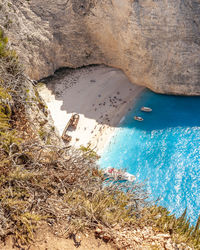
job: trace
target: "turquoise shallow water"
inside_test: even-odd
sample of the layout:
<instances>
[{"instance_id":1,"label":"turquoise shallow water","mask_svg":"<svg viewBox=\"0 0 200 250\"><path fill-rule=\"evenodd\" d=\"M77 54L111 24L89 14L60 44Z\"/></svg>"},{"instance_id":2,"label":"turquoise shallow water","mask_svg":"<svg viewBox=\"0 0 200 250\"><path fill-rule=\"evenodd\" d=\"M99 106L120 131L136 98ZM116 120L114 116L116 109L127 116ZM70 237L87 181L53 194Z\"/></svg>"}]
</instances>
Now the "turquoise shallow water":
<instances>
[{"instance_id":1,"label":"turquoise shallow water","mask_svg":"<svg viewBox=\"0 0 200 250\"><path fill-rule=\"evenodd\" d=\"M104 151L99 162L100 167L105 168L109 166L117 168L124 168L130 173L135 175L138 181L146 181L147 189L151 194L151 198L155 200L159 197L160 199L159 204L167 208L177 216L181 215L187 206L187 214L193 224L195 223L200 212L200 97L186 97L159 95L146 90L141 96L132 110L128 112L118 131ZM145 113L139 110L143 106L149 106L154 110L150 113ZM144 117L144 122L139 122L132 119L136 115Z\"/></svg>"}]
</instances>

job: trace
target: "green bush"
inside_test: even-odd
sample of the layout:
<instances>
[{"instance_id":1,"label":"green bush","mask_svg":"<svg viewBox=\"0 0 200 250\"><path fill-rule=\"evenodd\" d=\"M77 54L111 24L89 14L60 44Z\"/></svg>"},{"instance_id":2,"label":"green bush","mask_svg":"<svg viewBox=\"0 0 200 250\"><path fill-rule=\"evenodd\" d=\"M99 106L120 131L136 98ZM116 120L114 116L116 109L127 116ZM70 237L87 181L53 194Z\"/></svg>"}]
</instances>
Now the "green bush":
<instances>
[{"instance_id":1,"label":"green bush","mask_svg":"<svg viewBox=\"0 0 200 250\"><path fill-rule=\"evenodd\" d=\"M7 46L8 40L8 38L4 36L4 34L2 30L0 28L0 57L4 57L7 56L8 52Z\"/></svg>"}]
</instances>

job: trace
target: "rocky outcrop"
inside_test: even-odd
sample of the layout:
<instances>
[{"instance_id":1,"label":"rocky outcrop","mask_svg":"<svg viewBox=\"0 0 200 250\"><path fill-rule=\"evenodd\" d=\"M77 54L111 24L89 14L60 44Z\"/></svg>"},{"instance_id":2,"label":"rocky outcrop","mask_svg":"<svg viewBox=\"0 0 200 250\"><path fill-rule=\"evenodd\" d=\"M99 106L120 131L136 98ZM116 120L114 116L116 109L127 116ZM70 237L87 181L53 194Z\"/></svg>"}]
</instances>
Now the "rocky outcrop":
<instances>
[{"instance_id":1,"label":"rocky outcrop","mask_svg":"<svg viewBox=\"0 0 200 250\"><path fill-rule=\"evenodd\" d=\"M146 86L156 92L189 95L200 95L200 0L194 0L114 0L33 0L28 1L2 0L0 24L6 31L14 48L18 51L26 66L26 72L33 79L37 80L51 74L60 67L78 67L91 64L104 64L122 69L133 83Z\"/></svg>"}]
</instances>

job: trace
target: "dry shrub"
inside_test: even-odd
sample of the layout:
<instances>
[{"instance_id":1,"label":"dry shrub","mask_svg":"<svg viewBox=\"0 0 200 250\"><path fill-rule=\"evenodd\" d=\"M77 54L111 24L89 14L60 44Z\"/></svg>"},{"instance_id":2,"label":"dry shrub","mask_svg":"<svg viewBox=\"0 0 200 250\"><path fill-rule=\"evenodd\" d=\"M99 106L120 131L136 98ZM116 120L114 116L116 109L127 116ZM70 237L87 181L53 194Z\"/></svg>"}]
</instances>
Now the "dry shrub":
<instances>
[{"instance_id":1,"label":"dry shrub","mask_svg":"<svg viewBox=\"0 0 200 250\"><path fill-rule=\"evenodd\" d=\"M39 220L45 220L52 225L60 225L66 222L66 233L76 232L84 228L94 228L99 224L111 227L117 223L122 225L126 223L134 222L136 216L139 211L138 207L144 203L144 197L140 198L142 189L135 188L136 185L119 184L104 183L105 178L95 165L95 159L88 159L85 154L67 149L59 149L49 146L40 146L37 144L24 144L22 143L17 152L8 152L9 157L6 157L6 163L1 163L0 172L1 176L0 185L1 214L7 221L6 226L1 228L1 237L5 236L11 232L15 235L17 242L21 244L27 243L31 239L33 239L33 230Z\"/></svg>"}]
</instances>

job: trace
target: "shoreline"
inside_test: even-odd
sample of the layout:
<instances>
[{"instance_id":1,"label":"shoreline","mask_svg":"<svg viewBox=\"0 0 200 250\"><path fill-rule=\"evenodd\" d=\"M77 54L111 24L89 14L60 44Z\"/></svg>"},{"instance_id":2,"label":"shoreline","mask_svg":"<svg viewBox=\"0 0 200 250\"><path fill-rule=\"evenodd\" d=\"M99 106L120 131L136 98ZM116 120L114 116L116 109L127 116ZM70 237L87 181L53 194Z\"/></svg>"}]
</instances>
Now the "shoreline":
<instances>
[{"instance_id":1,"label":"shoreline","mask_svg":"<svg viewBox=\"0 0 200 250\"><path fill-rule=\"evenodd\" d=\"M42 98L48 107L54 122L55 127L61 137L64 128L71 117L75 113L79 114L79 120L77 128L73 131L69 131L68 134L73 137L69 145L79 149L82 145L86 147L89 143L91 148L95 150L97 154L101 154L118 128L121 120L125 117L126 113L131 109L141 93L145 89L143 87L132 84L121 70L116 69L101 65L99 66L90 66L79 69L67 69L57 73L52 77L39 84L37 88Z\"/></svg>"},{"instance_id":2,"label":"shoreline","mask_svg":"<svg viewBox=\"0 0 200 250\"><path fill-rule=\"evenodd\" d=\"M117 131L120 127L120 125L124 120L126 116L127 112L128 112L134 107L135 103L140 96L140 95L145 88L137 86L138 88L135 94L134 95L134 99L131 99L131 102L130 100L124 108L123 106L119 113L119 116L113 118L114 127L112 126L108 126L104 128L98 136L99 139L100 137L101 142L98 142L96 148L96 152L101 156L103 153L105 149L109 144L112 138L117 132ZM93 138L94 142L95 143L98 139Z\"/></svg>"}]
</instances>

